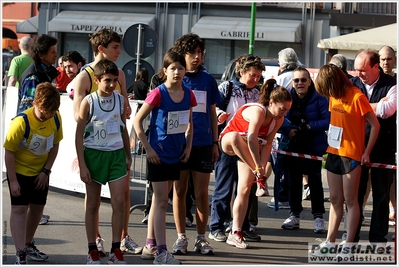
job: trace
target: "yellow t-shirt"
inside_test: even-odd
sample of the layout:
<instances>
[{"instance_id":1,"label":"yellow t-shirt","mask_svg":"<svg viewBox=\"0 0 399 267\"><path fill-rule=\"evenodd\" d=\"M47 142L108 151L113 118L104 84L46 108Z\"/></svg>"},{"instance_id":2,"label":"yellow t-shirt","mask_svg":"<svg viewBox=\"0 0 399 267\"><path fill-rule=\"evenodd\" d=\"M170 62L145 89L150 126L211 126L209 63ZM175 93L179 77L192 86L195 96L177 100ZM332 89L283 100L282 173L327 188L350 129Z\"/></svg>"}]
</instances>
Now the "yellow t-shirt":
<instances>
[{"instance_id":1,"label":"yellow t-shirt","mask_svg":"<svg viewBox=\"0 0 399 267\"><path fill-rule=\"evenodd\" d=\"M335 99L330 96L329 103L329 109L331 113L330 124L334 126L342 128L342 138L339 150L330 146L327 148L327 152L333 154L350 158L355 160L360 161L365 149L365 143L366 121L364 115L373 111L367 98L357 87L351 87L346 90L344 97L341 99Z\"/></svg>"},{"instance_id":2,"label":"yellow t-shirt","mask_svg":"<svg viewBox=\"0 0 399 267\"><path fill-rule=\"evenodd\" d=\"M89 66L85 68L85 71L89 74L91 83L90 92L87 93L90 94L98 90L98 87L97 83L94 82L94 69L90 66ZM120 83L119 80L116 89L119 93L120 94L122 94L121 89Z\"/></svg>"},{"instance_id":3,"label":"yellow t-shirt","mask_svg":"<svg viewBox=\"0 0 399 267\"><path fill-rule=\"evenodd\" d=\"M24 136L26 129L26 125L23 116L18 116L11 121L10 127L5 139L4 148L15 153L15 167L17 173L27 176L35 176L39 174L46 162L48 157L48 153L54 144L58 144L63 139L62 122L60 113L57 110L57 114L60 123L58 131L54 117L48 120L43 122L38 121L34 116L34 106L22 112L27 114L30 127L29 135L27 140L24 140Z\"/></svg>"}]
</instances>

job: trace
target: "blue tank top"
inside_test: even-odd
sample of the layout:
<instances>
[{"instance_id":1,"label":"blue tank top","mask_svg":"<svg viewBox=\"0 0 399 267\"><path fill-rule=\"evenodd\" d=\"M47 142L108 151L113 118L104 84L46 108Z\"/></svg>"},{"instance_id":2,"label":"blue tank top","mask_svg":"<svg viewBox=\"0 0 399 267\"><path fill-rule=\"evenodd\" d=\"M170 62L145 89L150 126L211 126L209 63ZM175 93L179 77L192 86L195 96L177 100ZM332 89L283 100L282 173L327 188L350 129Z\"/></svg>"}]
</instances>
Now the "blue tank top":
<instances>
[{"instance_id":1,"label":"blue tank top","mask_svg":"<svg viewBox=\"0 0 399 267\"><path fill-rule=\"evenodd\" d=\"M169 164L174 164L180 161L180 157L183 151L183 147L185 143L185 133L167 134L170 121L167 120L171 112L182 111L189 111L191 106L190 95L190 90L183 86L184 94L183 100L176 104L171 98L167 90L166 86L163 84L158 87L161 94L161 102L159 107L153 109L151 113L150 128L149 142L151 146L158 154L162 162Z\"/></svg>"}]
</instances>

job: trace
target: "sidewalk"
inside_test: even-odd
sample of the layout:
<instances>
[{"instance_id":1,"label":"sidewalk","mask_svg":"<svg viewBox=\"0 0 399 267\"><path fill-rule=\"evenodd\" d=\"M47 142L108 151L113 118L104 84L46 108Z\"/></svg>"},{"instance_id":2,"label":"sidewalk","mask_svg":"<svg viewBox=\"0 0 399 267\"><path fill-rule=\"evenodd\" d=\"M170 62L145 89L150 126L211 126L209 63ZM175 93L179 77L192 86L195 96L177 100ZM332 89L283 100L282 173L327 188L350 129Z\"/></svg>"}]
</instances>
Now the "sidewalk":
<instances>
[{"instance_id":1,"label":"sidewalk","mask_svg":"<svg viewBox=\"0 0 399 267\"><path fill-rule=\"evenodd\" d=\"M272 197L259 198L259 224L256 231L262 238L262 242L250 243L250 248L245 250L239 249L225 243L209 240L215 252L214 256L202 255L193 251L194 242L196 233L195 226L195 220L192 227L187 227L186 233L189 239L188 255L176 256L183 264L200 265L255 265L308 264L308 243L315 243L317 238L326 239L326 234L317 234L313 232L313 217L310 211L310 200L303 200L304 210L301 215L301 228L297 230L287 230L281 229L281 224L289 215L289 210L280 210L276 212L266 206ZM50 188L49 194L44 213L50 215L50 222L46 225L39 225L35 240L37 247L48 255L49 259L43 263L29 261L29 264L59 265L72 264L86 264L87 250L87 244L84 223L84 194L69 192L55 188ZM2 231L3 235L2 264L15 264L15 251L9 225L10 203L7 183L3 183L2 187L3 199L3 216ZM105 240L105 247L108 251L111 246L111 207L109 199L103 199L100 210L100 230ZM131 215L129 228L130 234L137 243L144 246L147 226L141 223L143 216L142 210L134 209ZM172 207L170 206L167 213L167 244L170 251L177 237L172 214ZM131 201L132 205L144 203L144 185L131 182ZM140 259L139 255L131 255L125 254L125 260L130 264L147 265L153 262ZM371 210L371 196L370 196L365 215L366 222L370 222ZM369 226L362 226L361 240L367 240ZM324 197L329 197L325 176L325 172L323 172ZM214 179L212 174L209 190L210 200L213 191ZM268 181L269 191L273 193L273 175ZM390 226L387 238L391 241L391 237L394 232L394 227ZM329 203L325 203L326 211L324 218L328 222ZM341 237L343 228L341 224L338 237ZM102 263L106 264L105 257Z\"/></svg>"}]
</instances>

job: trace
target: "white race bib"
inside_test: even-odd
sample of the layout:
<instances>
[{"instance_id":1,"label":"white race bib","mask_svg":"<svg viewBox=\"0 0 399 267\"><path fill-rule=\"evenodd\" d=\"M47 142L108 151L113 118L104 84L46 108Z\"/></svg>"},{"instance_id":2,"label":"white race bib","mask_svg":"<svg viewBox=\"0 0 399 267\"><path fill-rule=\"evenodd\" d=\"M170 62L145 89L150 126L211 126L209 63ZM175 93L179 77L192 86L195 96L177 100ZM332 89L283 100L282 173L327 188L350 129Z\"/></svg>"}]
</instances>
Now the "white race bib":
<instances>
[{"instance_id":1,"label":"white race bib","mask_svg":"<svg viewBox=\"0 0 399 267\"><path fill-rule=\"evenodd\" d=\"M93 128L94 142L96 145L100 145L113 144L122 141L122 137L120 132L119 131L119 126L117 122L117 120L111 120L107 121L93 121Z\"/></svg>"},{"instance_id":2,"label":"white race bib","mask_svg":"<svg viewBox=\"0 0 399 267\"><path fill-rule=\"evenodd\" d=\"M196 98L197 104L197 106L193 107L193 112L197 112L206 113L206 105L207 93L206 91L192 90Z\"/></svg>"},{"instance_id":3,"label":"white race bib","mask_svg":"<svg viewBox=\"0 0 399 267\"><path fill-rule=\"evenodd\" d=\"M184 111L178 111L168 112L167 133L168 134L173 134L184 133L187 129L189 121L189 116L190 112L191 111L188 110Z\"/></svg>"},{"instance_id":4,"label":"white race bib","mask_svg":"<svg viewBox=\"0 0 399 267\"><path fill-rule=\"evenodd\" d=\"M33 134L28 148L33 154L38 155L46 155L53 146L54 138L54 134L53 134L47 138L36 134Z\"/></svg>"},{"instance_id":5,"label":"white race bib","mask_svg":"<svg viewBox=\"0 0 399 267\"><path fill-rule=\"evenodd\" d=\"M329 126L328 135L328 145L332 147L333 148L339 149L341 144L343 128L334 126L330 124Z\"/></svg>"}]
</instances>

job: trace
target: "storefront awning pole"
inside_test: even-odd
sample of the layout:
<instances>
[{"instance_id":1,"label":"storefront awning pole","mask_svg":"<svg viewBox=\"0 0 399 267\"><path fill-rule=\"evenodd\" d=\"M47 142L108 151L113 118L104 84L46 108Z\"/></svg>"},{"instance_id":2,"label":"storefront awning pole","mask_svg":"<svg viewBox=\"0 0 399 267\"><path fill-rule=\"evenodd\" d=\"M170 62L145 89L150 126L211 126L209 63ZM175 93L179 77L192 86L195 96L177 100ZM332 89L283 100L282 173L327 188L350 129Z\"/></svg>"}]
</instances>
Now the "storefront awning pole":
<instances>
[{"instance_id":1,"label":"storefront awning pole","mask_svg":"<svg viewBox=\"0 0 399 267\"><path fill-rule=\"evenodd\" d=\"M250 32L249 49L249 54L253 54L254 50L254 46L255 32L256 12L256 3L252 3L251 12L251 27Z\"/></svg>"}]
</instances>

